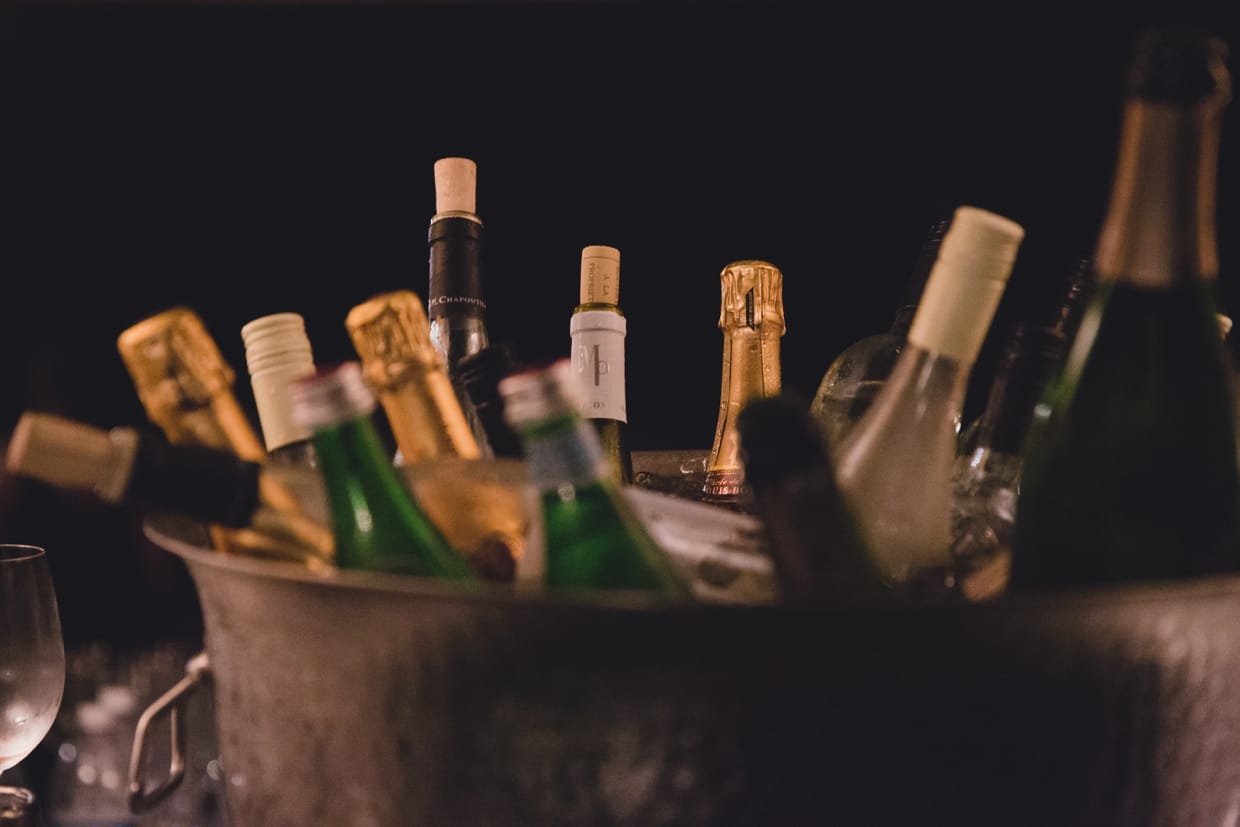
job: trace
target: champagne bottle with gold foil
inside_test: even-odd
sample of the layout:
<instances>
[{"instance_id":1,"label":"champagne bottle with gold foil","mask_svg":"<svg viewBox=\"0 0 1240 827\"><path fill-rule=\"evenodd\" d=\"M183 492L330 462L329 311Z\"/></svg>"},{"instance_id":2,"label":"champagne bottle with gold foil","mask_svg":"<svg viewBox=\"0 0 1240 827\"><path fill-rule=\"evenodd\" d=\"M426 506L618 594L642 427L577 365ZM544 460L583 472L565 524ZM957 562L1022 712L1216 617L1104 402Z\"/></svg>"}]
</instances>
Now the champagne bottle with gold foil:
<instances>
[{"instance_id":1,"label":"champagne bottle with gold foil","mask_svg":"<svg viewBox=\"0 0 1240 827\"><path fill-rule=\"evenodd\" d=\"M752 399L778 395L781 389L780 340L785 331L781 270L767 261L741 260L726 264L721 273L721 309L718 325L723 332L723 347L721 395L715 434L707 465L702 499L722 504L746 502L752 495L745 483L737 420L740 410Z\"/></svg>"},{"instance_id":2,"label":"champagne bottle with gold foil","mask_svg":"<svg viewBox=\"0 0 1240 827\"><path fill-rule=\"evenodd\" d=\"M119 334L117 347L150 420L160 428L173 445L196 445L229 450L242 459L260 463L266 460L266 449L233 394L234 372L226 362L199 316L189 308L175 307L146 318ZM268 556L293 557L315 567L333 558L334 544L330 529L306 515L295 495L273 476L263 480L261 494L270 508L271 524L234 529L212 528L213 541L222 549Z\"/></svg>"},{"instance_id":3,"label":"champagne bottle with gold foil","mask_svg":"<svg viewBox=\"0 0 1240 827\"><path fill-rule=\"evenodd\" d=\"M421 297L408 290L383 293L350 309L344 323L359 357L365 379L381 403L404 464L411 466L430 461L481 459L480 449L456 395L442 358L431 343L428 318ZM526 523L525 510L509 489L464 475L441 474L419 494L420 502L454 546L462 551L486 578L503 580L510 579L523 546Z\"/></svg>"},{"instance_id":4,"label":"champagne bottle with gold foil","mask_svg":"<svg viewBox=\"0 0 1240 827\"><path fill-rule=\"evenodd\" d=\"M573 374L580 387L579 401L581 414L596 429L611 477L620 484L631 484L633 479L632 459L627 442L627 420L625 386L625 339L627 322L618 304L620 253L615 247L592 245L582 249L580 273L580 297L570 321Z\"/></svg>"}]
</instances>

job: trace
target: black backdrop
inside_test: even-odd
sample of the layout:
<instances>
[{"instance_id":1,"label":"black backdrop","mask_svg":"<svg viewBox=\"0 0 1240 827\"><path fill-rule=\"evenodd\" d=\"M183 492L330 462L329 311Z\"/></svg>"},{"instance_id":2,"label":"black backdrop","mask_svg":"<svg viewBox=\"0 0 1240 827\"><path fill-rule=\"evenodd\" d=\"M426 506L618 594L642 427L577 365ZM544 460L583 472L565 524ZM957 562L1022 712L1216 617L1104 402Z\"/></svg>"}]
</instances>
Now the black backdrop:
<instances>
[{"instance_id":1,"label":"black backdrop","mask_svg":"<svg viewBox=\"0 0 1240 827\"><path fill-rule=\"evenodd\" d=\"M238 396L250 407L239 328L255 316L288 309L303 313L320 363L354 357L342 324L347 309L375 293L396 288L427 289L426 227L433 210L432 163L444 155L469 155L479 164L478 209L486 224L485 279L493 338L510 338L529 361L565 356L581 246L608 243L623 251L621 302L629 316L628 389L633 448L708 448L719 395L718 272L731 259L766 258L784 270L787 333L783 341L783 383L808 397L834 355L858 337L885 329L926 228L961 203L982 206L1021 221L1028 235L971 385L970 410L980 405L1005 327L1049 298L1078 256L1091 253L1112 175L1126 56L1141 25L1171 20L1201 23L1240 48L1237 20L1200 7L1168 15L1132 4L1078 8L1069 15L1027 4L969 16L946 8L862 7L848 11L813 4L480 3L199 5L29 4L0 8L0 432L7 433L22 410L37 407L105 426L142 423L143 413L114 347L117 333L143 316L178 303L198 309L239 375ZM184 582L161 555L130 555L139 542L133 523L82 502L7 479L4 535L54 547L69 633L119 633L183 607ZM1240 116L1233 106L1225 120L1219 202L1222 297L1237 307L1240 251ZM100 615L91 601L110 587L140 596Z\"/></svg>"}]
</instances>

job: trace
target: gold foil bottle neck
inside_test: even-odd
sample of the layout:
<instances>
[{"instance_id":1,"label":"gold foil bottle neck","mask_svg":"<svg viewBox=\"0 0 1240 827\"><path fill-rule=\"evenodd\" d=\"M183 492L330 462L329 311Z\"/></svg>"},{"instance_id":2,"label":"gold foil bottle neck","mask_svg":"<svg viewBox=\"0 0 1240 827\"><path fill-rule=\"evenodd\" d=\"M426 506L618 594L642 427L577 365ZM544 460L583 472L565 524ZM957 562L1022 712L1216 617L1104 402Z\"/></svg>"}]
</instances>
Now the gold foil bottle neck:
<instances>
[{"instance_id":1,"label":"gold foil bottle neck","mask_svg":"<svg viewBox=\"0 0 1240 827\"><path fill-rule=\"evenodd\" d=\"M782 289L782 272L774 264L759 260L740 260L727 264L721 272L721 307L718 326L725 331L745 327L750 329L765 328L782 335L785 329Z\"/></svg>"},{"instance_id":2,"label":"gold foil bottle neck","mask_svg":"<svg viewBox=\"0 0 1240 827\"><path fill-rule=\"evenodd\" d=\"M727 264L721 272L721 304L718 325L723 332L723 350L721 392L715 435L707 466L703 497L709 501L738 502L748 498L749 490L744 481L737 417L746 403L755 398L777 395L781 390L780 339L786 329L783 306L781 270L769 262L757 260L740 260Z\"/></svg>"},{"instance_id":3,"label":"gold foil bottle neck","mask_svg":"<svg viewBox=\"0 0 1240 827\"><path fill-rule=\"evenodd\" d=\"M354 307L347 315L345 324L361 361L366 381L378 391L394 388L406 382L412 374L423 374L429 371L443 370L442 360L431 343L429 321L421 298L414 291L402 290L379 295Z\"/></svg>"},{"instance_id":4,"label":"gold foil bottle neck","mask_svg":"<svg viewBox=\"0 0 1240 827\"><path fill-rule=\"evenodd\" d=\"M410 463L445 457L479 458L480 449L453 388L443 361L431 343L429 321L421 299L415 292L404 290L380 295L354 307L347 315L345 324L360 359L364 378L383 406L403 461Z\"/></svg>"},{"instance_id":5,"label":"gold foil bottle neck","mask_svg":"<svg viewBox=\"0 0 1240 827\"><path fill-rule=\"evenodd\" d=\"M192 310L177 307L151 316L123 331L118 338L118 350L145 405L150 398L155 409L193 409L207 406L222 390L230 390L235 377L233 370L228 366L199 316Z\"/></svg>"},{"instance_id":6,"label":"gold foil bottle neck","mask_svg":"<svg viewBox=\"0 0 1240 827\"><path fill-rule=\"evenodd\" d=\"M261 462L265 457L265 449L238 404L232 390L235 373L223 358L216 344L198 315L189 308L175 307L144 319L121 333L117 341L118 350L150 420L160 427L170 441L180 444L202 444L210 447L231 449L244 459Z\"/></svg>"},{"instance_id":7,"label":"gold foil bottle neck","mask_svg":"<svg viewBox=\"0 0 1240 827\"><path fill-rule=\"evenodd\" d=\"M593 245L583 248L581 256L579 305L618 305L620 260L620 252L617 248L603 245Z\"/></svg>"}]
</instances>

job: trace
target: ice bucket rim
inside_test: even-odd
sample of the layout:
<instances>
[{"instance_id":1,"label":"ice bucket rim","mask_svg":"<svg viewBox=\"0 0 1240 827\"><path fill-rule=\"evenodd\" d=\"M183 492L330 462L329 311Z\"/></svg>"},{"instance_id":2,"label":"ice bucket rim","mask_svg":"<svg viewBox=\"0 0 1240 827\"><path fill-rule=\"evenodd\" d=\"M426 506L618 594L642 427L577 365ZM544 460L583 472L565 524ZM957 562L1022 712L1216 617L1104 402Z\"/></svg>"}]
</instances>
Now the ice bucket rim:
<instances>
[{"instance_id":1,"label":"ice bucket rim","mask_svg":"<svg viewBox=\"0 0 1240 827\"><path fill-rule=\"evenodd\" d=\"M780 603L752 604L671 601L639 593L596 593L575 596L547 593L534 587L516 588L498 584L484 584L476 591L465 591L450 583L426 577L337 569L316 573L295 563L227 554L196 545L175 533L175 527L185 521L152 516L143 521L143 532L151 543L197 567L267 580L416 597L436 601L506 604L517 606L570 606L583 609L731 614L746 613L837 613L924 614L928 612L975 612L1046 611L1140 604L1171 604L1232 598L1240 603L1240 574L1218 574L1177 580L1149 581L1086 587L1065 587L1012 595L979 603L949 604L903 604L896 606L794 606Z\"/></svg>"}]
</instances>

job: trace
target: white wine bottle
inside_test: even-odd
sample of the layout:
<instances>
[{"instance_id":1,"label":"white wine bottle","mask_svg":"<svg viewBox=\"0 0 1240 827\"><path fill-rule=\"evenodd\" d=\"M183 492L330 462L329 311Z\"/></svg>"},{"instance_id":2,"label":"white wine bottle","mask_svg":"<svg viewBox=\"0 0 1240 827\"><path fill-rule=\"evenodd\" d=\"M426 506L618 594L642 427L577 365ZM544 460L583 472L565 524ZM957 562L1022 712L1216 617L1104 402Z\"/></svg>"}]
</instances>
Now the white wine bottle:
<instances>
[{"instance_id":1,"label":"white wine bottle","mask_svg":"<svg viewBox=\"0 0 1240 827\"><path fill-rule=\"evenodd\" d=\"M970 374L1004 291L1025 230L1008 218L969 205L956 209L920 301L901 355L868 411L839 446L835 456L840 485L852 507L879 569L894 586L912 589L940 570L949 577L951 533L950 476L956 449L957 428Z\"/></svg>"},{"instance_id":2,"label":"white wine bottle","mask_svg":"<svg viewBox=\"0 0 1240 827\"><path fill-rule=\"evenodd\" d=\"M620 250L610 246L593 245L583 248L581 256L579 301L570 320L572 362L579 389L580 413L596 429L612 479L622 485L633 484L632 460L627 441L627 414L625 388L625 341L627 322L618 304L620 260Z\"/></svg>"},{"instance_id":3,"label":"white wine bottle","mask_svg":"<svg viewBox=\"0 0 1240 827\"><path fill-rule=\"evenodd\" d=\"M1013 590L1181 577L1240 568L1235 526L1240 512L1234 391L1212 290L1218 271L1214 210L1221 121L1231 91L1223 43L1203 32L1179 28L1147 30L1138 40L1130 67L1114 182L1096 253L1098 283L1062 371L1049 387L1031 426L1017 515L1011 586Z\"/></svg>"}]
</instances>

